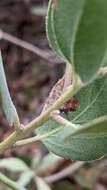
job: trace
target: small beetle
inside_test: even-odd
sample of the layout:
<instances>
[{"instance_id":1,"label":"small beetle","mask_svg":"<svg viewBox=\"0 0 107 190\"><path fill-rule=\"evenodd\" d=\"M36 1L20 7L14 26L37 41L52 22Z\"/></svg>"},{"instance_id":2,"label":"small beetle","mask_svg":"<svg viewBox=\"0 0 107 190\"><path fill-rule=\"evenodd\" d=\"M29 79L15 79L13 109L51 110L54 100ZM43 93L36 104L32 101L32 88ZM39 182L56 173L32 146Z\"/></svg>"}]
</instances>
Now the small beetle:
<instances>
[{"instance_id":1,"label":"small beetle","mask_svg":"<svg viewBox=\"0 0 107 190\"><path fill-rule=\"evenodd\" d=\"M76 111L77 109L80 105L79 101L74 97L73 97L67 101L61 109L60 107L60 112L63 113L67 114L69 112Z\"/></svg>"}]
</instances>

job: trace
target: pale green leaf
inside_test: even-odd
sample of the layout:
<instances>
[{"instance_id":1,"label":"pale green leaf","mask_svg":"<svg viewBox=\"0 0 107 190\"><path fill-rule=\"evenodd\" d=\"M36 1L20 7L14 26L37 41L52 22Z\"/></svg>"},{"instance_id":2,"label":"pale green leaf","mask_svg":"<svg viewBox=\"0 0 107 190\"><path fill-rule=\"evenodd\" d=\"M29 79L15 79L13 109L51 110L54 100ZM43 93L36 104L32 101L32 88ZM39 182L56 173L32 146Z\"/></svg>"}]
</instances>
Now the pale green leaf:
<instances>
[{"instance_id":1,"label":"pale green leaf","mask_svg":"<svg viewBox=\"0 0 107 190\"><path fill-rule=\"evenodd\" d=\"M1 52L0 54L0 96L4 112L8 121L10 125L14 125L15 126L19 124L19 120L17 112L15 107L10 96L6 81L4 70L2 61Z\"/></svg>"},{"instance_id":2,"label":"pale green leaf","mask_svg":"<svg viewBox=\"0 0 107 190\"><path fill-rule=\"evenodd\" d=\"M87 124L81 125L77 125L77 126L76 130L69 126L68 127L64 127L63 130L43 140L44 144L46 145L48 149L56 154L68 159L79 160L89 161L93 160L98 159L107 154L107 116L96 119L91 122ZM51 121L47 123L47 128L46 125L44 130L44 125L40 130L39 128L39 132L40 134L45 132L45 133L50 130L52 130L53 126L55 128L61 127ZM42 129L43 127L43 131Z\"/></svg>"},{"instance_id":3,"label":"pale green leaf","mask_svg":"<svg viewBox=\"0 0 107 190\"><path fill-rule=\"evenodd\" d=\"M0 159L0 168L3 168L8 170L12 172L20 172L27 171L29 169L25 162L18 158L12 157L10 158L8 158Z\"/></svg>"}]
</instances>

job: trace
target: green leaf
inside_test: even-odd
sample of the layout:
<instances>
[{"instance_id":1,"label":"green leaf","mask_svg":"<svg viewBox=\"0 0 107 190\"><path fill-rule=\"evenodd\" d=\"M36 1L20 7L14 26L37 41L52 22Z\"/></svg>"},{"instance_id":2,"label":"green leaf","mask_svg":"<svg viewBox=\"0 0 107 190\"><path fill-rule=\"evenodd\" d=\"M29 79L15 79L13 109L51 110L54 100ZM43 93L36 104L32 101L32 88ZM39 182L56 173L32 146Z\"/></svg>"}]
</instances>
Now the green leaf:
<instances>
[{"instance_id":1,"label":"green leaf","mask_svg":"<svg viewBox=\"0 0 107 190\"><path fill-rule=\"evenodd\" d=\"M7 85L4 71L2 60L1 53L0 54L0 96L4 112L8 121L11 126L13 125L15 126L19 124L19 120L17 112L15 107L11 99Z\"/></svg>"},{"instance_id":2,"label":"green leaf","mask_svg":"<svg viewBox=\"0 0 107 190\"><path fill-rule=\"evenodd\" d=\"M87 123L87 122L99 117L100 117L107 114L107 78L106 76L102 78L100 78L96 80L92 83L81 89L76 95L77 100L80 102L80 108L76 110L78 111L72 112L71 111L68 115L69 119L70 120L74 123L78 123L80 124Z\"/></svg>"},{"instance_id":3,"label":"green leaf","mask_svg":"<svg viewBox=\"0 0 107 190\"><path fill-rule=\"evenodd\" d=\"M50 43L50 46L54 48L53 49L57 52L60 57L63 57L63 54L62 54L58 44L57 41L54 30L53 26L52 22L53 24L53 16L52 18L53 12L51 4L51 0L49 3L48 9L48 13L46 21L46 27L47 33L47 37Z\"/></svg>"},{"instance_id":4,"label":"green leaf","mask_svg":"<svg viewBox=\"0 0 107 190\"><path fill-rule=\"evenodd\" d=\"M98 159L107 154L107 116L105 116L98 119L96 119L91 122L87 124L81 125L75 125L76 128L74 130L72 127L68 126L69 127L64 127L61 131L43 140L44 144L46 145L48 149L56 154L68 159L79 160L89 161L93 160ZM50 130L51 131L53 127L56 128L60 127L55 122L49 121L51 122L47 122L47 127L46 125L41 127L38 131L39 134L43 134L45 131L45 133Z\"/></svg>"},{"instance_id":5,"label":"green leaf","mask_svg":"<svg viewBox=\"0 0 107 190\"><path fill-rule=\"evenodd\" d=\"M99 69L103 63L107 46L107 40L106 36L107 32L107 1L105 0L66 0L57 0L55 1L51 0L49 6L47 24L47 31L49 40L53 48L59 55L63 55L67 61L73 64L74 64L76 72L78 73L83 82L88 82L93 79L96 75Z\"/></svg>"},{"instance_id":6,"label":"green leaf","mask_svg":"<svg viewBox=\"0 0 107 190\"><path fill-rule=\"evenodd\" d=\"M51 190L51 189L47 183L41 178L40 177L36 177L36 181L37 189L40 190Z\"/></svg>"},{"instance_id":7,"label":"green leaf","mask_svg":"<svg viewBox=\"0 0 107 190\"><path fill-rule=\"evenodd\" d=\"M40 135L43 134L49 133L49 132L58 128L61 129L53 135L52 135L45 139L43 141L49 150L63 157L72 159L77 160L84 160L86 161L98 159L106 154L107 154L107 147L106 149L107 143L107 80L106 75L105 77L97 79L92 83L83 88L77 93L76 97L80 102L80 107L77 111L73 112L71 112L68 116L71 122L71 126L61 128L60 123L59 125L53 121L49 121L37 131Z\"/></svg>"},{"instance_id":8,"label":"green leaf","mask_svg":"<svg viewBox=\"0 0 107 190\"><path fill-rule=\"evenodd\" d=\"M20 172L27 171L29 169L25 162L20 159L12 157L10 158L8 158L0 159L0 168L3 168L8 170L12 172Z\"/></svg>"}]
</instances>

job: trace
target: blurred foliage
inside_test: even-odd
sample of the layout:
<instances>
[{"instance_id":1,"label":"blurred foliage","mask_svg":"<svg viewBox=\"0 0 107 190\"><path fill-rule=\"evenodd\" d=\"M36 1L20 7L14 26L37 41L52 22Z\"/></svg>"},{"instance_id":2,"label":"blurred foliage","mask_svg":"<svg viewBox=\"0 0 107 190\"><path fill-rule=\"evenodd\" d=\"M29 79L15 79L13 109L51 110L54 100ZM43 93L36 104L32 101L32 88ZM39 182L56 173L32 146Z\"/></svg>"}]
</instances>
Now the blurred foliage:
<instances>
[{"instance_id":1,"label":"blurred foliage","mask_svg":"<svg viewBox=\"0 0 107 190\"><path fill-rule=\"evenodd\" d=\"M62 76L64 65L62 64L53 64L22 48L16 46L10 43L1 39L0 44L0 48L1 48L5 65L4 65L11 95L14 102L18 110L19 115L22 123L26 123L39 114L42 109L45 100L51 88L56 81ZM48 154L48 152L45 148L41 143L29 145L23 147L11 150L6 151L3 155L0 155L0 171L7 176L22 186L26 187L31 190L37 190L36 176L43 180L42 185L44 184L44 178L51 175L56 173L68 166L74 163L72 162L58 157L52 154ZM0 0L0 29L17 37L24 40L29 42L47 51L49 50L48 42L47 41L45 31L45 17L44 17L48 1L46 0ZM42 186L43 190L51 188L53 190L82 190L89 189L94 190L107 189L107 173L106 169L107 165L107 161L106 158L99 161L93 162L90 164L86 164L73 175L74 176L70 175L52 184ZM12 129L10 129L2 113L2 111L0 108L0 138L1 140L10 134ZM7 190L9 189L0 182L0 190ZM38 190L41 190L39 186L38 184Z\"/></svg>"}]
</instances>

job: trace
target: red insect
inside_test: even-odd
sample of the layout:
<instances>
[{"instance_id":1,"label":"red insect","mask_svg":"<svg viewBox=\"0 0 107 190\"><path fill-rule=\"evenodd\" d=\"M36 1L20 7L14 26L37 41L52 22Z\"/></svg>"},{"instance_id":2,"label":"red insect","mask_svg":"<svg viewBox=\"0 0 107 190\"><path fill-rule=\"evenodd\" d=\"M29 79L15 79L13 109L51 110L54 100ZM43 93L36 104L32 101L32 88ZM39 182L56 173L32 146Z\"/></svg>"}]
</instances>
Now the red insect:
<instances>
[{"instance_id":1,"label":"red insect","mask_svg":"<svg viewBox=\"0 0 107 190\"><path fill-rule=\"evenodd\" d=\"M78 107L79 109L80 104L78 100L74 97L71 98L71 99L66 102L62 108L60 108L60 112L62 112L66 114L69 112L76 111L77 109Z\"/></svg>"}]
</instances>

